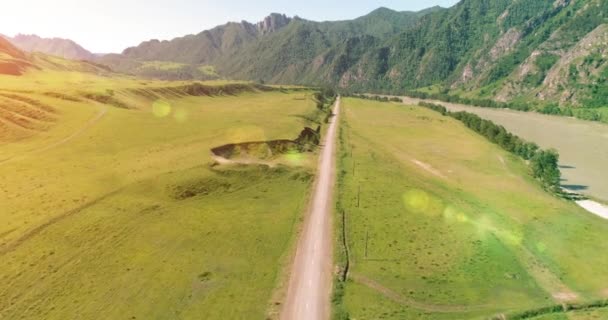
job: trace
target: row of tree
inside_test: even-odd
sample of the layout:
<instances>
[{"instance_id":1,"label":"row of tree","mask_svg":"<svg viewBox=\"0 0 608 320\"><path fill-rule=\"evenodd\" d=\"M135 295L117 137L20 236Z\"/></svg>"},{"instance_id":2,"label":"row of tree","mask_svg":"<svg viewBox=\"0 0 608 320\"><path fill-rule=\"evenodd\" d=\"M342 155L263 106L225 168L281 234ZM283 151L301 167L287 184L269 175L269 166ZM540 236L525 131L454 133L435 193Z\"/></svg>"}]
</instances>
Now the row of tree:
<instances>
[{"instance_id":1,"label":"row of tree","mask_svg":"<svg viewBox=\"0 0 608 320\"><path fill-rule=\"evenodd\" d=\"M530 111L534 109L534 106L530 104L521 102L501 102L489 99L482 99L466 98L455 95L451 95L445 92L439 93L429 93L417 91L407 91L406 95L414 98L423 99L431 99L438 100L450 103L456 103L488 108L505 108L523 111Z\"/></svg>"},{"instance_id":2,"label":"row of tree","mask_svg":"<svg viewBox=\"0 0 608 320\"><path fill-rule=\"evenodd\" d=\"M325 87L318 90L318 91L314 93L313 97L316 103L319 110L324 110L328 107L332 107L330 106L335 102L337 95L336 91L333 88L329 87Z\"/></svg>"},{"instance_id":3,"label":"row of tree","mask_svg":"<svg viewBox=\"0 0 608 320\"><path fill-rule=\"evenodd\" d=\"M407 91L406 95L414 98L423 99L430 99L442 101L450 103L456 103L487 108L503 108L521 111L536 111L543 114L557 115L571 117L575 117L582 120L595 121L602 121L602 114L592 108L581 108L561 107L556 103L550 103L541 106L529 103L519 101L503 102L497 101L490 99L480 99L461 97L457 95L451 95L445 92L437 93L429 93L417 91Z\"/></svg>"},{"instance_id":4,"label":"row of tree","mask_svg":"<svg viewBox=\"0 0 608 320\"><path fill-rule=\"evenodd\" d=\"M317 107L318 111L325 114L324 119L324 123L328 123L332 115L332 108L337 98L337 92L333 88L329 87L325 87L320 89L315 93L313 97Z\"/></svg>"},{"instance_id":5,"label":"row of tree","mask_svg":"<svg viewBox=\"0 0 608 320\"><path fill-rule=\"evenodd\" d=\"M460 121L468 127L509 152L529 161L530 168L533 176L540 181L546 189L556 193L561 193L561 173L559 169L559 154L554 150L542 150L534 143L528 142L509 132L505 128L490 121L468 112L450 112L444 106L425 102L421 102L419 105L430 109L440 113L445 116L449 116Z\"/></svg>"},{"instance_id":6,"label":"row of tree","mask_svg":"<svg viewBox=\"0 0 608 320\"><path fill-rule=\"evenodd\" d=\"M373 95L356 94L352 94L346 93L347 94L342 94L342 96L347 97L351 97L361 99L371 100L375 101L384 102L403 102L401 98L397 97L392 97Z\"/></svg>"}]
</instances>

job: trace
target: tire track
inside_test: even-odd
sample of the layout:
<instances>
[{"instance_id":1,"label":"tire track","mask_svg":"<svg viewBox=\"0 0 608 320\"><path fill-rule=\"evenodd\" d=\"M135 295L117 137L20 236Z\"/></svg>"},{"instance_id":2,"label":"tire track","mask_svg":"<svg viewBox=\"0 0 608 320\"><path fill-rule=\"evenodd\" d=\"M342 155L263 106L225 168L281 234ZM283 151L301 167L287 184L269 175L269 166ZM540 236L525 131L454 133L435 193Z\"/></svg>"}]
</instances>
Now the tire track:
<instances>
[{"instance_id":1,"label":"tire track","mask_svg":"<svg viewBox=\"0 0 608 320\"><path fill-rule=\"evenodd\" d=\"M0 165L16 161L24 158L24 157L33 155L37 154L56 148L65 144L81 135L87 130L92 127L100 121L107 113L110 108L106 105L99 105L100 107L98 113L92 118L82 127L68 136L49 145L40 148L27 151L24 154L0 160Z\"/></svg>"},{"instance_id":2,"label":"tire track","mask_svg":"<svg viewBox=\"0 0 608 320\"><path fill-rule=\"evenodd\" d=\"M124 188L124 187L113 191L93 200L78 207L74 209L70 210L52 218L40 225L28 231L23 235L17 239L4 246L0 247L0 256L3 256L17 248L28 240L44 231L44 230L53 225L95 205L121 192Z\"/></svg>"},{"instance_id":3,"label":"tire track","mask_svg":"<svg viewBox=\"0 0 608 320\"><path fill-rule=\"evenodd\" d=\"M381 294L392 301L401 305L424 311L438 313L463 313L482 310L492 306L488 305L472 305L468 306L450 305L437 305L424 303L404 296L396 292L369 278L351 272L349 279L350 279L357 283L365 286Z\"/></svg>"}]
</instances>

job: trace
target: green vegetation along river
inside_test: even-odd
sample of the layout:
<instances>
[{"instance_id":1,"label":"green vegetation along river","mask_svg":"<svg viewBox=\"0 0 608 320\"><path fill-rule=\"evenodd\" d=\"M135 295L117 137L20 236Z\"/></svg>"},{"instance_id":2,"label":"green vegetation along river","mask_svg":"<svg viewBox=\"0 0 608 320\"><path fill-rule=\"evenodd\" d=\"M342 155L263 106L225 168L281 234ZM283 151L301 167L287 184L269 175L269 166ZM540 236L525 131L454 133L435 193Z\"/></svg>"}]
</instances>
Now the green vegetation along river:
<instances>
[{"instance_id":1,"label":"green vegetation along river","mask_svg":"<svg viewBox=\"0 0 608 320\"><path fill-rule=\"evenodd\" d=\"M505 109L495 109L474 107L458 104L454 104L437 101L437 103L444 105L451 111L465 111L473 113L503 126L509 131L525 139L536 143L543 148L553 148L559 151L564 188L596 198L604 202L608 202L608 171L605 166L608 162L608 125L564 117L546 115L535 113L527 113ZM418 99L405 98L406 103L417 103Z\"/></svg>"}]
</instances>

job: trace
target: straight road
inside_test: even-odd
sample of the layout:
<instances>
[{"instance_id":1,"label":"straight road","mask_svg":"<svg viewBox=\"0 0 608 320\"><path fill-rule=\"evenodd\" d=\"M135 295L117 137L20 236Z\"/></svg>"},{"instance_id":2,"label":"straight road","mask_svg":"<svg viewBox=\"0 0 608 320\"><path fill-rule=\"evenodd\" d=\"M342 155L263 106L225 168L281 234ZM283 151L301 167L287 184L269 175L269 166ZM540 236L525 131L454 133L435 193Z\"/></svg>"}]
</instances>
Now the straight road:
<instances>
[{"instance_id":1,"label":"straight road","mask_svg":"<svg viewBox=\"0 0 608 320\"><path fill-rule=\"evenodd\" d=\"M333 207L332 195L335 178L335 163L337 128L339 124L340 104L340 98L338 97L333 111L334 115L329 126L319 160L318 172L311 203L308 209L303 231L299 240L295 260L293 265L285 304L281 314L281 319L288 320L325 320L330 318L330 298L332 279L332 249L333 243L331 233L331 218Z\"/></svg>"}]
</instances>

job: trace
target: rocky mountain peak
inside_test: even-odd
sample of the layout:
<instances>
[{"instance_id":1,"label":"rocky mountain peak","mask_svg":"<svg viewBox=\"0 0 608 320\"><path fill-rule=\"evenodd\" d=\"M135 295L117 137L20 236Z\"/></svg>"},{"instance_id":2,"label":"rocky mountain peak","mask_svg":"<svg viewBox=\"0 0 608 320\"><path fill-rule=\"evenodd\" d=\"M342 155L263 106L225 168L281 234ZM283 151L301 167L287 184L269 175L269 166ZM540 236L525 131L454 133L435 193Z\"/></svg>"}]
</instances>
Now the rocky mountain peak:
<instances>
[{"instance_id":1,"label":"rocky mountain peak","mask_svg":"<svg viewBox=\"0 0 608 320\"><path fill-rule=\"evenodd\" d=\"M262 34L266 34L274 32L280 29L289 24L293 19L288 17L284 14L273 13L268 16L262 21L257 24L258 31Z\"/></svg>"}]
</instances>

